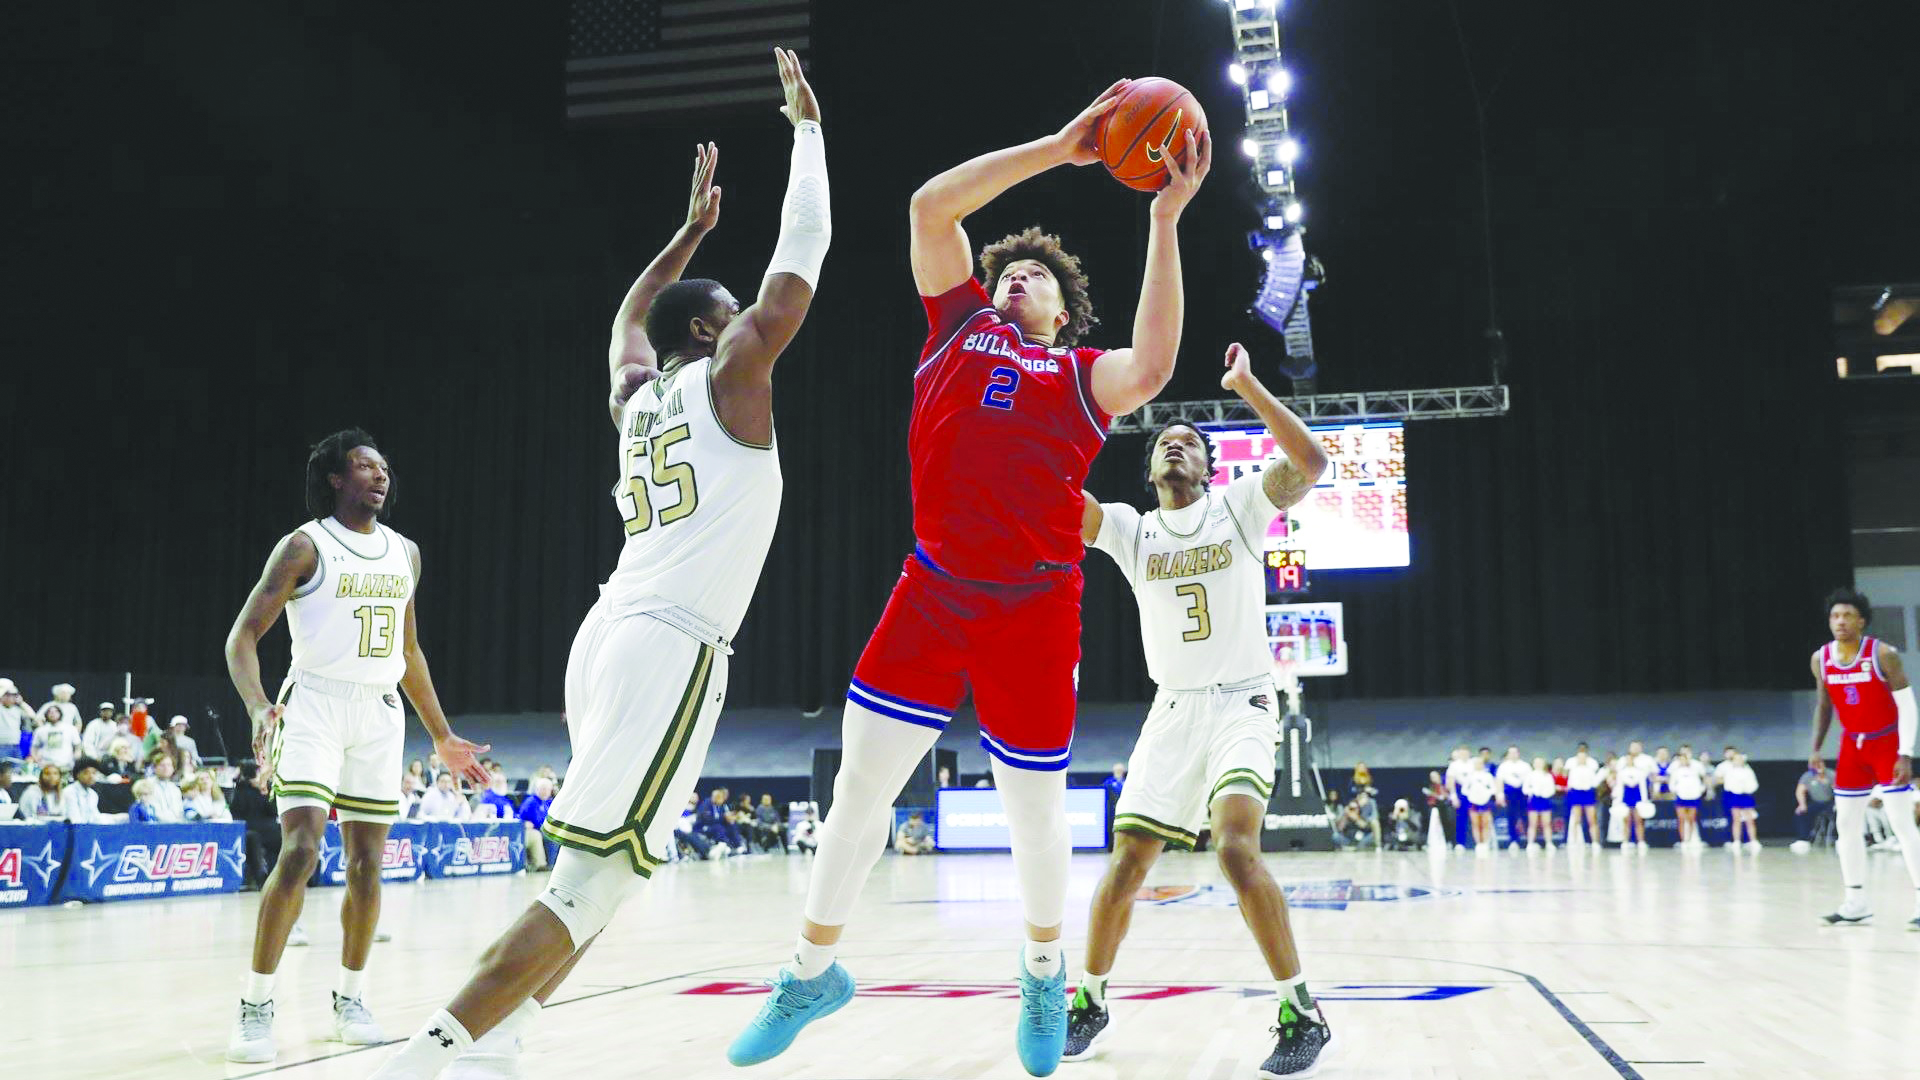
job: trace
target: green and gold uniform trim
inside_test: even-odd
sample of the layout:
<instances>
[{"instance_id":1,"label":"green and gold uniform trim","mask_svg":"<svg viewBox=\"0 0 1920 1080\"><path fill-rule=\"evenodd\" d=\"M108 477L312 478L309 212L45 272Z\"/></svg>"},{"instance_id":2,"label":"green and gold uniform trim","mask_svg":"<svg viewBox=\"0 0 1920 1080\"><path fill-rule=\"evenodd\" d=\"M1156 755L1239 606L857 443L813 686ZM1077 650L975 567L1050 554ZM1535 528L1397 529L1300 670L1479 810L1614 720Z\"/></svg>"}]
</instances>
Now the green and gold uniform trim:
<instances>
[{"instance_id":1,"label":"green and gold uniform trim","mask_svg":"<svg viewBox=\"0 0 1920 1080\"><path fill-rule=\"evenodd\" d=\"M286 781L276 777L273 783L273 794L276 799L291 796L318 799L332 805L337 801L336 793L326 786L316 782L306 781Z\"/></svg>"},{"instance_id":2,"label":"green and gold uniform trim","mask_svg":"<svg viewBox=\"0 0 1920 1080\"><path fill-rule=\"evenodd\" d=\"M1208 799L1209 804L1220 796L1225 788L1236 783L1245 782L1253 786L1263 800L1272 796L1273 785L1270 777L1264 777L1250 769L1240 768L1231 770L1221 776L1212 789Z\"/></svg>"},{"instance_id":3,"label":"green and gold uniform trim","mask_svg":"<svg viewBox=\"0 0 1920 1080\"><path fill-rule=\"evenodd\" d=\"M361 798L342 794L334 797L333 804L335 809L357 813L375 815L388 815L399 816L399 800L382 800Z\"/></svg>"},{"instance_id":4,"label":"green and gold uniform trim","mask_svg":"<svg viewBox=\"0 0 1920 1080\"><path fill-rule=\"evenodd\" d=\"M1116 815L1113 826L1114 832L1129 832L1153 837L1163 840L1167 846L1179 850L1192 851L1197 841L1196 834L1166 824L1140 814L1127 813Z\"/></svg>"},{"instance_id":5,"label":"green and gold uniform trim","mask_svg":"<svg viewBox=\"0 0 1920 1080\"><path fill-rule=\"evenodd\" d=\"M731 432L719 415L717 404L713 391L712 379L714 368L717 364L717 359L709 362L707 369L707 390L710 408L717 427L738 445L751 449L769 451L775 448L773 443L763 444L744 439Z\"/></svg>"},{"instance_id":6,"label":"green and gold uniform trim","mask_svg":"<svg viewBox=\"0 0 1920 1080\"><path fill-rule=\"evenodd\" d=\"M646 851L644 836L668 793L668 785L683 760L694 733L709 684L716 649L703 643L700 647L693 669L664 739L645 773L624 824L610 832L598 832L548 816L542 833L559 844L600 856L624 852L629 858L636 873L645 879L663 860Z\"/></svg>"}]
</instances>

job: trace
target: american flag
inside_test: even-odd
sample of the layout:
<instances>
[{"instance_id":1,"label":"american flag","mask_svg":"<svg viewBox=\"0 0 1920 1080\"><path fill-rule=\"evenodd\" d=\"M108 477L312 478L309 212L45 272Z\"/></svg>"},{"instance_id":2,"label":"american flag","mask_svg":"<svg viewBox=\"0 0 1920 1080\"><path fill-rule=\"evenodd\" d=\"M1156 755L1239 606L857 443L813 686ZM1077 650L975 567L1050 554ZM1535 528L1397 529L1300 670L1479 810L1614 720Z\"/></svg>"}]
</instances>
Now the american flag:
<instances>
[{"instance_id":1,"label":"american flag","mask_svg":"<svg viewBox=\"0 0 1920 1080\"><path fill-rule=\"evenodd\" d=\"M565 97L568 122L585 123L689 114L700 110L761 104L776 107L784 100L772 55L774 45L795 50L805 64L810 50L811 0L569 0Z\"/></svg>"}]
</instances>

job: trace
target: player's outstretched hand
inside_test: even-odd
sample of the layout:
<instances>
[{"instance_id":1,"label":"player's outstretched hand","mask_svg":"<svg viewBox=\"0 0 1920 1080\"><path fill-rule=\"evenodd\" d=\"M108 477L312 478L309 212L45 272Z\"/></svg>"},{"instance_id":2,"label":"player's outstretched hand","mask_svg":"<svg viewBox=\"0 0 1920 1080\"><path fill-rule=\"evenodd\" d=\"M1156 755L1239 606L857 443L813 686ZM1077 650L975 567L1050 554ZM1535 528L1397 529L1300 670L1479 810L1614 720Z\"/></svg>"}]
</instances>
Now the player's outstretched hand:
<instances>
[{"instance_id":1,"label":"player's outstretched hand","mask_svg":"<svg viewBox=\"0 0 1920 1080\"><path fill-rule=\"evenodd\" d=\"M1095 135L1098 119L1112 109L1131 83L1130 79L1122 78L1107 89L1056 134L1055 139L1068 163L1080 166L1091 164L1099 160Z\"/></svg>"},{"instance_id":2,"label":"player's outstretched hand","mask_svg":"<svg viewBox=\"0 0 1920 1080\"><path fill-rule=\"evenodd\" d=\"M490 744L476 744L450 732L443 738L434 741L435 750L450 771L458 777L467 779L484 786L491 782L487 772L478 762L478 755L491 750Z\"/></svg>"},{"instance_id":3,"label":"player's outstretched hand","mask_svg":"<svg viewBox=\"0 0 1920 1080\"><path fill-rule=\"evenodd\" d=\"M1910 784L1912 780L1912 761L1910 755L1897 755L1892 771L1891 786L1896 788Z\"/></svg>"},{"instance_id":4,"label":"player's outstretched hand","mask_svg":"<svg viewBox=\"0 0 1920 1080\"><path fill-rule=\"evenodd\" d=\"M1237 393L1253 379L1250 367L1250 355L1241 343L1235 342L1228 346L1224 359L1226 370L1221 379L1222 388Z\"/></svg>"},{"instance_id":5,"label":"player's outstretched hand","mask_svg":"<svg viewBox=\"0 0 1920 1080\"><path fill-rule=\"evenodd\" d=\"M774 51L786 101L780 110L795 126L805 119L819 123L821 118L816 97L805 77L796 54L792 51L776 47Z\"/></svg>"},{"instance_id":6,"label":"player's outstretched hand","mask_svg":"<svg viewBox=\"0 0 1920 1080\"><path fill-rule=\"evenodd\" d=\"M273 775L271 748L283 714L283 706L276 703L256 711L253 717L253 730L252 747L259 775L270 781Z\"/></svg>"},{"instance_id":7,"label":"player's outstretched hand","mask_svg":"<svg viewBox=\"0 0 1920 1080\"><path fill-rule=\"evenodd\" d=\"M1183 133L1188 152L1183 156L1189 164L1183 167L1179 160L1182 155L1168 155L1163 159L1169 175L1168 183L1155 196L1151 205L1152 212L1163 217L1177 217L1191 200L1210 170L1212 146L1209 132L1202 131L1197 134L1189 127Z\"/></svg>"},{"instance_id":8,"label":"player's outstretched hand","mask_svg":"<svg viewBox=\"0 0 1920 1080\"><path fill-rule=\"evenodd\" d=\"M713 181L718 155L717 146L711 142L696 145L696 153L686 225L689 230L704 234L716 225L720 210L722 191Z\"/></svg>"}]
</instances>

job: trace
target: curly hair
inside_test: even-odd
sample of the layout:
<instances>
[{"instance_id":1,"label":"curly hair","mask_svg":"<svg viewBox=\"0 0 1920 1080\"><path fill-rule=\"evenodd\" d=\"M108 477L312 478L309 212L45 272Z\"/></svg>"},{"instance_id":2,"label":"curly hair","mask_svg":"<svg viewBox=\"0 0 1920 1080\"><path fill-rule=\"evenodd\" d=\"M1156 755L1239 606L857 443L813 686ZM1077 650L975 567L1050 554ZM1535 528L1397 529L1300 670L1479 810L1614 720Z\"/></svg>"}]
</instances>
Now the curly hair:
<instances>
[{"instance_id":1,"label":"curly hair","mask_svg":"<svg viewBox=\"0 0 1920 1080\"><path fill-rule=\"evenodd\" d=\"M305 500L307 512L315 520L325 519L335 512L337 496L330 482L329 475L344 475L347 471L347 456L355 447L364 446L379 450L373 436L361 429L354 428L335 432L313 446L306 467ZM388 471L388 498L377 516L385 520L390 510L396 485L390 465Z\"/></svg>"},{"instance_id":2,"label":"curly hair","mask_svg":"<svg viewBox=\"0 0 1920 1080\"><path fill-rule=\"evenodd\" d=\"M992 295L1005 268L1016 261L1033 260L1045 265L1058 285L1069 321L1056 334L1055 345L1073 347L1098 322L1088 291L1088 281L1078 258L1064 251L1057 236L1044 233L1035 225L1019 233L1010 235L982 249L980 262L988 294Z\"/></svg>"},{"instance_id":3,"label":"curly hair","mask_svg":"<svg viewBox=\"0 0 1920 1080\"><path fill-rule=\"evenodd\" d=\"M1872 605L1866 596L1851 588L1842 587L1833 591L1826 599L1826 611L1830 615L1834 606L1845 605L1854 607L1862 617L1863 624L1870 624L1872 619Z\"/></svg>"}]
</instances>

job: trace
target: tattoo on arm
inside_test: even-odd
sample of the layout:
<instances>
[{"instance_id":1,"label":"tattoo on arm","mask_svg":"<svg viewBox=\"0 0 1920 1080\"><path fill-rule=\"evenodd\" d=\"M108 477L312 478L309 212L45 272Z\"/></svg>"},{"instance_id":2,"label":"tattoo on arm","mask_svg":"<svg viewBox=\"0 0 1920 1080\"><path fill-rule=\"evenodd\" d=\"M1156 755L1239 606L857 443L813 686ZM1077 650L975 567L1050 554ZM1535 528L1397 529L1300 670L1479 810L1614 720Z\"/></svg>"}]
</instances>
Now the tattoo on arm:
<instances>
[{"instance_id":1,"label":"tattoo on arm","mask_svg":"<svg viewBox=\"0 0 1920 1080\"><path fill-rule=\"evenodd\" d=\"M1264 493L1273 506L1283 510L1297 504L1314 485L1315 480L1306 476L1289 459L1281 459L1261 472Z\"/></svg>"}]
</instances>

